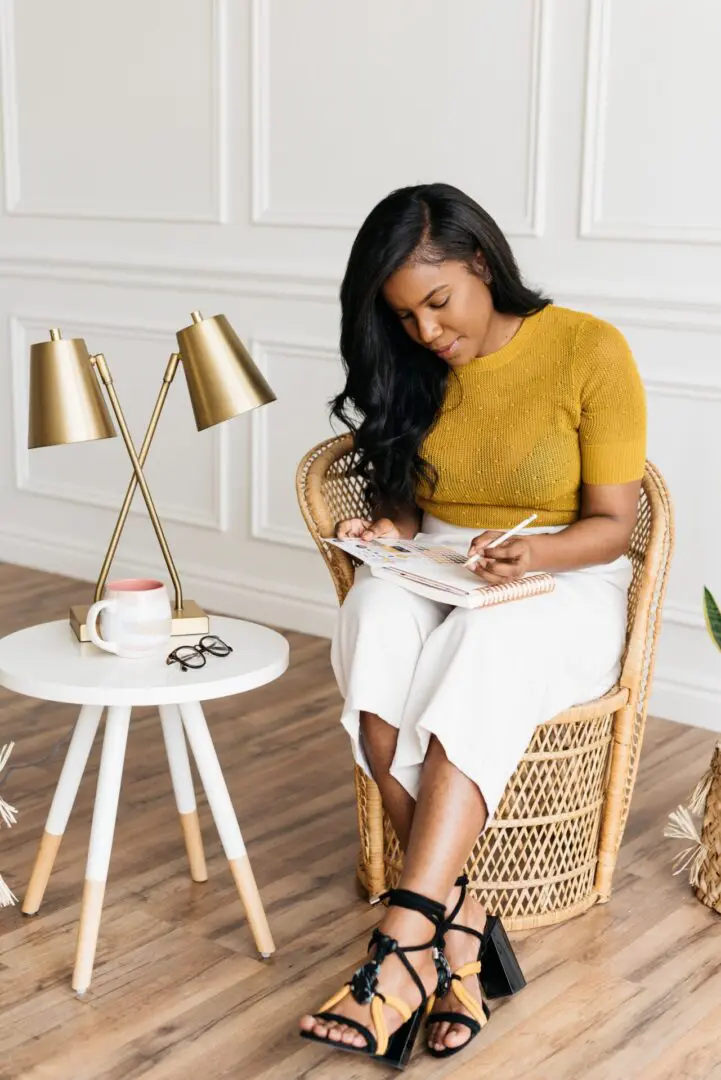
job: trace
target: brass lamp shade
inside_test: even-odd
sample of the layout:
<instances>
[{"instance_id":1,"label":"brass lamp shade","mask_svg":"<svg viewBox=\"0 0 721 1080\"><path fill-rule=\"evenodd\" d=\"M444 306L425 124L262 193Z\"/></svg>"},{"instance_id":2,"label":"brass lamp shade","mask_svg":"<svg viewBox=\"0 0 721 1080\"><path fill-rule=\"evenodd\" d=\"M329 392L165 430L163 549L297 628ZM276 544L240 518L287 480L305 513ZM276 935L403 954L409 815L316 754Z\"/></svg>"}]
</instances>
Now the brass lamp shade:
<instances>
[{"instance_id":1,"label":"brass lamp shade","mask_svg":"<svg viewBox=\"0 0 721 1080\"><path fill-rule=\"evenodd\" d=\"M91 364L89 353L83 339L62 340L58 330L51 330L51 341L31 345L28 448L35 448L114 437L116 433Z\"/></svg>"},{"instance_id":2,"label":"brass lamp shade","mask_svg":"<svg viewBox=\"0 0 721 1080\"><path fill-rule=\"evenodd\" d=\"M277 399L225 316L202 318L198 312L192 312L193 324L176 333L190 397L198 430L202 430Z\"/></svg>"}]
</instances>

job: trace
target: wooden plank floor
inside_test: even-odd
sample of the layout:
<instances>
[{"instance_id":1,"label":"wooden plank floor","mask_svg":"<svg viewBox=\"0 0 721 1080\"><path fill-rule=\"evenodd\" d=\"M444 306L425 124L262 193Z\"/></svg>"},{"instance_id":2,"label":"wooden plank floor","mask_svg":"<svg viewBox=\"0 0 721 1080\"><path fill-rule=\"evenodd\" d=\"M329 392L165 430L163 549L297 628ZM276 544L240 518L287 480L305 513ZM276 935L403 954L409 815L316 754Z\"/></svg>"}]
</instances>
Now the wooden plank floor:
<instances>
[{"instance_id":1,"label":"wooden plank floor","mask_svg":"<svg viewBox=\"0 0 721 1080\"><path fill-rule=\"evenodd\" d=\"M278 946L274 959L266 964L256 956L206 805L200 802L210 881L201 885L190 882L157 719L151 709L134 713L93 986L88 1001L79 1001L69 988L98 760L95 747L40 915L23 920L18 908L0 909L0 1080L292 1080L360 1080L389 1074L381 1067L298 1039L296 1016L334 991L357 962L377 915L359 898L354 881L356 825L348 747L337 722L339 700L328 664L328 642L291 633L292 668L282 680L236 700L209 704L207 714ZM490 1026L471 1051L441 1064L417 1049L409 1074L420 1079L449 1077L548 1080L721 1080L721 918L696 901L685 882L669 872L676 845L661 838L667 812L687 796L711 756L713 733L651 720L612 902L564 926L513 936L530 985L518 998L496 1004ZM61 751L48 761L12 772L1 791L19 809L18 825L0 833L0 869L19 896L26 883L63 756ZM0 564L0 635L41 620L63 617L69 603L89 588L60 577ZM15 739L14 764L40 761L70 729L77 711L68 706L28 700L0 690L0 742Z\"/></svg>"}]
</instances>

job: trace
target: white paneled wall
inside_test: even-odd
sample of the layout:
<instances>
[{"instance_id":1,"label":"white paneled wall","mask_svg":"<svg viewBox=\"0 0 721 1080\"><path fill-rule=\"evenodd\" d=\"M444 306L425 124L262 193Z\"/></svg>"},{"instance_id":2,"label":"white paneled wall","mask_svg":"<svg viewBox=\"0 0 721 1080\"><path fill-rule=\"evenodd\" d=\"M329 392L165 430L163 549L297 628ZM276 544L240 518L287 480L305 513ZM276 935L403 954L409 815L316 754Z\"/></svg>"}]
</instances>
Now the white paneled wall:
<instances>
[{"instance_id":1,"label":"white paneled wall","mask_svg":"<svg viewBox=\"0 0 721 1080\"><path fill-rule=\"evenodd\" d=\"M721 6L709 0L530 0L171 0L126 0L121 6L89 0L0 0L2 159L0 237L0 558L94 579L130 472L119 441L29 452L25 449L28 347L56 325L107 355L135 437L142 434L178 330L194 308L227 314L275 388L279 401L261 412L197 434L181 374L175 383L146 469L189 595L210 606L288 627L328 633L335 614L334 592L296 509L293 472L303 450L329 434L326 403L343 381L337 354L339 281L355 230L372 204L396 185L443 179L468 189L505 227L526 275L560 301L612 320L628 335L647 384L650 411L650 454L669 480L676 506L678 542L660 651L654 707L660 715L721 728L721 659L706 638L700 609L703 583L721 594L718 550L721 394L721 163L718 119ZM124 572L163 572L157 545L138 500L116 564Z\"/></svg>"},{"instance_id":2,"label":"white paneled wall","mask_svg":"<svg viewBox=\"0 0 721 1080\"><path fill-rule=\"evenodd\" d=\"M413 177L451 166L457 185L473 190L484 175L484 198L503 213L505 227L513 235L539 235L542 227L543 172L540 136L543 124L549 48L542 0L507 0L503 5L462 0L446 13L437 0L418 0L385 5L326 2L299 3L258 0L254 80L255 96L253 219L256 223L313 228L354 229L373 203L398 184L398 176ZM487 110L480 138L468 131L485 86L506 103L503 111ZM495 146L503 152L504 168L488 170L489 155ZM296 157L302 131L303 160Z\"/></svg>"}]
</instances>

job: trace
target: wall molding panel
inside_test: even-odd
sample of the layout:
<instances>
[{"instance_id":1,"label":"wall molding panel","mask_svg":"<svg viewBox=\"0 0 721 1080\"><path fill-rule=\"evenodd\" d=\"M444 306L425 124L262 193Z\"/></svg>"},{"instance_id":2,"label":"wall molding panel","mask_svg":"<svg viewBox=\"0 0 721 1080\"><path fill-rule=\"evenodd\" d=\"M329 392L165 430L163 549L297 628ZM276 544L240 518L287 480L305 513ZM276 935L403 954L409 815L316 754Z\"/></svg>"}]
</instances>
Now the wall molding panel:
<instances>
[{"instance_id":1,"label":"wall molding panel","mask_svg":"<svg viewBox=\"0 0 721 1080\"><path fill-rule=\"evenodd\" d=\"M251 518L250 535L254 539L315 552L316 545L298 514L298 527L291 527L271 522L269 514L268 498L271 476L268 451L271 416L268 409L255 409L252 415L252 447L250 472ZM303 364L311 363L338 364L338 350L327 344L314 344L310 342L285 342L259 339L252 342L251 353L260 368L272 384L271 368L274 352ZM318 435L317 442L323 437Z\"/></svg>"},{"instance_id":2,"label":"wall molding panel","mask_svg":"<svg viewBox=\"0 0 721 1080\"><path fill-rule=\"evenodd\" d=\"M2 128L2 142L3 154L2 169L5 213L12 214L20 199L20 171L15 61L14 44L14 0L0 0L0 120Z\"/></svg>"},{"instance_id":3,"label":"wall molding panel","mask_svg":"<svg viewBox=\"0 0 721 1080\"><path fill-rule=\"evenodd\" d=\"M196 294L218 293L248 297L338 304L339 279L331 276L309 274L296 267L287 267L272 271L256 268L249 264L231 266L199 264L191 266L163 265L106 260L51 259L24 254L16 255L0 255L0 278L28 280L32 282L42 279L52 282L69 282L76 284L185 292L190 291Z\"/></svg>"},{"instance_id":4,"label":"wall molding panel","mask_svg":"<svg viewBox=\"0 0 721 1080\"><path fill-rule=\"evenodd\" d=\"M227 0L204 0L210 7L212 43L212 102L210 119L213 204L210 213L165 214L154 212L107 210L79 207L64 209L61 205L35 204L23 194L15 52L14 45L15 12L18 0L0 0L0 120L2 124L4 211L7 216L75 221L80 219L104 221L173 224L221 224L228 220L228 159L229 153L227 120L228 100L227 69ZM177 162L168 163L168 183L172 183L176 166L182 163L182 155Z\"/></svg>"},{"instance_id":5,"label":"wall molding panel","mask_svg":"<svg viewBox=\"0 0 721 1080\"><path fill-rule=\"evenodd\" d=\"M708 384L659 378L645 378L644 384L649 395L665 397L675 399L682 399L715 403L721 403L721 385Z\"/></svg>"},{"instance_id":6,"label":"wall molding panel","mask_svg":"<svg viewBox=\"0 0 721 1080\"><path fill-rule=\"evenodd\" d=\"M272 196L270 153L272 119L270 73L272 69L271 0L251 0L252 172L252 220L255 225L282 226L294 228L356 230L362 222L356 213L326 213L308 210L300 206L275 206ZM526 188L524 214L520 220L509 222L505 231L511 237L539 237L543 235L545 223L547 111L552 46L550 0L530 0L532 7L532 44L530 90L527 104L528 114L528 141L526 151Z\"/></svg>"},{"instance_id":7,"label":"wall molding panel","mask_svg":"<svg viewBox=\"0 0 721 1080\"><path fill-rule=\"evenodd\" d=\"M618 222L604 217L604 172L606 165L606 144L612 21L614 0L589 0L589 17L586 62L585 111L579 237L587 239L596 239L695 244L721 244L721 226L670 223L662 220L647 222Z\"/></svg>"},{"instance_id":8,"label":"wall molding panel","mask_svg":"<svg viewBox=\"0 0 721 1080\"><path fill-rule=\"evenodd\" d=\"M50 281L145 289L156 289L170 292L219 293L248 297L338 304L341 275L308 272L301 263L260 267L248 261L234 264L206 262L182 265L174 263L66 258L61 259L38 255L0 251L0 278ZM658 329L703 331L714 333L721 331L721 302L713 295L694 297L615 290L610 282L587 288L555 283L550 279L545 288L563 305L593 312L604 318L621 323Z\"/></svg>"}]
</instances>

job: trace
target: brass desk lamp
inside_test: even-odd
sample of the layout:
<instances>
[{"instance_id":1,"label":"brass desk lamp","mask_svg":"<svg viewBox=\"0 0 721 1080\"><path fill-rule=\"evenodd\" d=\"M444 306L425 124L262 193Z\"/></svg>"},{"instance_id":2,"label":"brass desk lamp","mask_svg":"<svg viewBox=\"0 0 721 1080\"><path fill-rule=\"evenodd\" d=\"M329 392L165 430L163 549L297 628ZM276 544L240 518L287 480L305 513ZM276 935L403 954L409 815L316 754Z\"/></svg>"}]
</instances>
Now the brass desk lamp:
<instances>
[{"instance_id":1,"label":"brass desk lamp","mask_svg":"<svg viewBox=\"0 0 721 1080\"><path fill-rule=\"evenodd\" d=\"M63 340L59 329L51 329L49 341L31 345L29 420L29 449L113 437L116 433L101 391L103 385L133 467L133 471L96 584L94 599L100 600L136 489L140 488L174 588L173 635L203 634L208 631L208 617L194 601L184 599L180 579L142 470L171 384L180 363L184 370L197 428L202 430L277 399L223 314L205 319L195 310L191 324L176 334L180 352L171 354L141 448L135 451L104 354L90 356L83 339ZM85 625L88 605L74 605L70 610L70 623L79 641L89 641Z\"/></svg>"}]
</instances>

